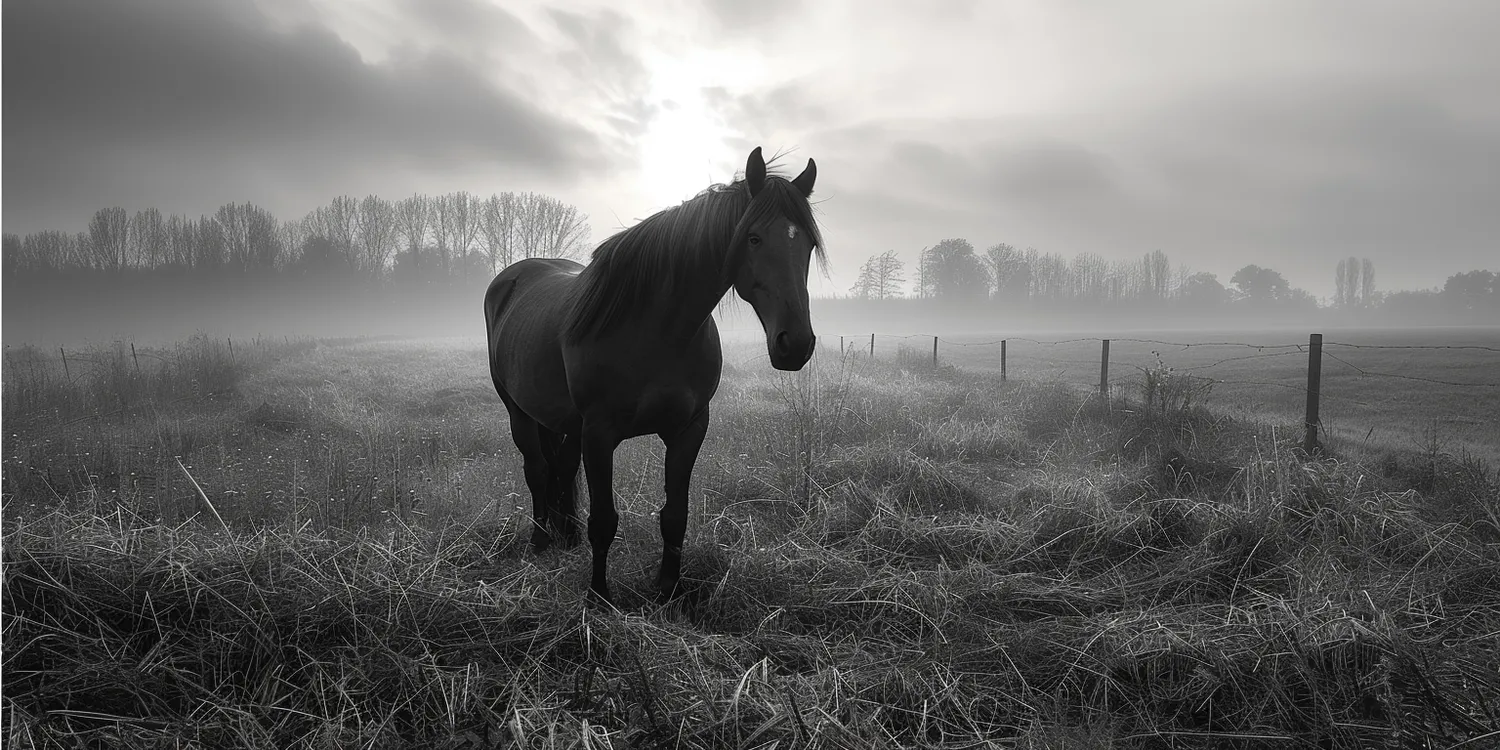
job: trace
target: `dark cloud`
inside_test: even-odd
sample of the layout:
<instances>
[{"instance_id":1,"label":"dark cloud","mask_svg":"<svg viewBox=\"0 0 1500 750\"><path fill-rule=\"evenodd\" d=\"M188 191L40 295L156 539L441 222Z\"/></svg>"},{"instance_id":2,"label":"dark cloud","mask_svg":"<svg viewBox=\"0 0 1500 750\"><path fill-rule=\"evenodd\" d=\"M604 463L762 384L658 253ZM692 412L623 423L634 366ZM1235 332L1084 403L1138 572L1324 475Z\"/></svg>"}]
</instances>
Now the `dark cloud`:
<instances>
[{"instance_id":1,"label":"dark cloud","mask_svg":"<svg viewBox=\"0 0 1500 750\"><path fill-rule=\"evenodd\" d=\"M1225 274L1251 261L1274 266L1298 282L1320 290L1337 259L1351 255L1372 258L1391 286L1441 282L1440 275L1492 264L1496 236L1500 236L1500 137L1500 121L1429 87L1331 76L1289 83L1243 82L1237 86L1182 89L1136 110L1114 110L1109 122L1070 118L997 117L986 121L920 119L867 121L806 133L799 145L824 166L819 185L833 241L844 237L847 256L835 252L835 272L847 273L869 254L893 247L910 253L947 236L967 236L978 248L1002 241L1063 253L1091 252L1123 258L1158 248L1192 266ZM802 109L793 103L784 111L771 106L762 115L798 118ZM1434 270L1432 258L1443 257L1444 267Z\"/></svg>"},{"instance_id":2,"label":"dark cloud","mask_svg":"<svg viewBox=\"0 0 1500 750\"><path fill-rule=\"evenodd\" d=\"M98 3L75 0L21 0L4 4L4 214L8 232L80 225L94 208L117 205L197 212L230 200L252 200L272 208L301 201L300 211L341 192L364 192L372 174L459 168L566 181L599 157L599 144L585 129L548 113L493 81L505 79L437 51L398 50L389 60L374 65L333 34L316 27L281 32L249 5L221 0L135 0ZM430 17L441 26L479 23L464 2L445 0ZM525 28L486 10L483 17L519 40ZM411 190L388 178L395 190Z\"/></svg>"}]
</instances>

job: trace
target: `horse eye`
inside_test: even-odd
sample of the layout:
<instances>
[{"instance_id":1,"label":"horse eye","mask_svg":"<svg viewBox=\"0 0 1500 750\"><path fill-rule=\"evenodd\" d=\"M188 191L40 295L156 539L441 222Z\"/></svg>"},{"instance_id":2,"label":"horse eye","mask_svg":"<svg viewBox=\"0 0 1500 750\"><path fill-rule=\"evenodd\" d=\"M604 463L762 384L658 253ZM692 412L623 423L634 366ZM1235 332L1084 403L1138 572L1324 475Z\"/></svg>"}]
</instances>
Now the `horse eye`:
<instances>
[{"instance_id":1,"label":"horse eye","mask_svg":"<svg viewBox=\"0 0 1500 750\"><path fill-rule=\"evenodd\" d=\"M757 234L753 234L749 236L748 241L750 245L757 245L761 243L761 238Z\"/></svg>"}]
</instances>

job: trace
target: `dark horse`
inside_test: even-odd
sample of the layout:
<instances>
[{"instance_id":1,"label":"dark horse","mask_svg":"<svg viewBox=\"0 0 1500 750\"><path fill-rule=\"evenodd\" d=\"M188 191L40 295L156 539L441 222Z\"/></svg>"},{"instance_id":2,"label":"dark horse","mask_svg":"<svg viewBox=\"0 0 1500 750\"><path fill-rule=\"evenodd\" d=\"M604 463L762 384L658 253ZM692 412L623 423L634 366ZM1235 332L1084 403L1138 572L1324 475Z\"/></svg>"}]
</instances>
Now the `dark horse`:
<instances>
[{"instance_id":1,"label":"dark horse","mask_svg":"<svg viewBox=\"0 0 1500 750\"><path fill-rule=\"evenodd\" d=\"M678 586L691 474L709 423L709 405L720 380L722 357L719 334L711 314L731 287L752 305L764 329L771 365L780 370L800 370L811 357L816 343L809 316L807 278L812 254L823 260L821 239L808 201L817 175L813 161L792 181L768 172L759 147L749 155L743 180L711 188L676 207L662 211L602 242L587 267L566 259L527 259L507 267L489 284L484 301L493 382L509 413L513 439L523 456L525 478L533 499L532 549L542 552L555 541L565 547L577 543L576 478L581 455L591 499L587 533L593 550L591 592L608 602L607 555L619 525L612 492L613 455L620 442L653 433L664 442L666 502L659 515L664 548L657 584L662 596L671 597Z\"/></svg>"}]
</instances>

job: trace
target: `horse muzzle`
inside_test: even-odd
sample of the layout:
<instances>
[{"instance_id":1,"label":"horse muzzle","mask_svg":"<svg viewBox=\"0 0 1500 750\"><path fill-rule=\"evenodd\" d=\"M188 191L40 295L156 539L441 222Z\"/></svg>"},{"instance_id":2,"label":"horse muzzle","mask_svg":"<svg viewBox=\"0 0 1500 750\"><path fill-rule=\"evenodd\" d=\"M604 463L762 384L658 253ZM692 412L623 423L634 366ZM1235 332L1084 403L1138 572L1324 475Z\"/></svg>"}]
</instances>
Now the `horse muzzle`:
<instances>
[{"instance_id":1,"label":"horse muzzle","mask_svg":"<svg viewBox=\"0 0 1500 750\"><path fill-rule=\"evenodd\" d=\"M802 333L794 333L783 330L774 335L769 342L768 352L770 361L774 368L785 371L799 371L810 359L815 349L816 337L810 330Z\"/></svg>"}]
</instances>

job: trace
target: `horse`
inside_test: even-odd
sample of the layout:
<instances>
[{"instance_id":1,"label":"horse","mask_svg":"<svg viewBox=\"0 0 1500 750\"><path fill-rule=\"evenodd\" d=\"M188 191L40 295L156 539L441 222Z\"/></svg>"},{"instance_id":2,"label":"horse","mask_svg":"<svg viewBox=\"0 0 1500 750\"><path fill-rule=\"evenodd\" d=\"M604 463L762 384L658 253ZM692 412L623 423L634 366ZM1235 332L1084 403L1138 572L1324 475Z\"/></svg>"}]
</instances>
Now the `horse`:
<instances>
[{"instance_id":1,"label":"horse","mask_svg":"<svg viewBox=\"0 0 1500 750\"><path fill-rule=\"evenodd\" d=\"M768 171L759 146L750 153L742 179L713 186L676 206L659 212L601 242L587 266L565 259L525 259L503 269L489 284L484 299L491 377L508 413L512 437L523 458L525 480L533 500L531 549L536 553L577 544L577 474L581 456L589 494L588 537L592 550L591 595L612 604L606 560L619 523L612 488L613 455L625 439L654 434L665 444L665 502L659 514L663 551L656 584L662 600L677 596L691 475L709 424L710 404L719 384L723 352L713 314L731 288L753 308L763 328L770 364L779 371L799 371L813 355L816 339L810 319L807 282L811 257L826 265L822 239L809 202L818 170L812 158L794 180Z\"/></svg>"}]
</instances>

